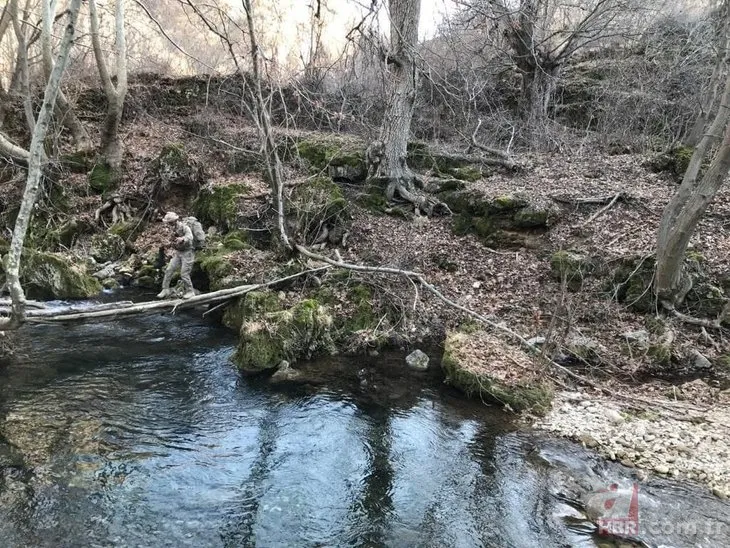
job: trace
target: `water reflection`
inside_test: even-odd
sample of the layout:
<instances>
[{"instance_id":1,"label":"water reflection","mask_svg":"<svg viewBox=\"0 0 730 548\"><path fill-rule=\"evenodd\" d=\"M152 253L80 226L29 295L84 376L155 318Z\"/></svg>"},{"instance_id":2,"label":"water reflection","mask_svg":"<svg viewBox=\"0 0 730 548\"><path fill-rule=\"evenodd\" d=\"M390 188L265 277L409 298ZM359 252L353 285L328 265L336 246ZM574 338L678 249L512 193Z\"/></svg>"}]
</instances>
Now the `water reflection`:
<instances>
[{"instance_id":1,"label":"water reflection","mask_svg":"<svg viewBox=\"0 0 730 548\"><path fill-rule=\"evenodd\" d=\"M605 463L567 443L511 431L505 414L475 402L467 402L428 379L403 373L399 365L380 357L378 364L343 360L306 368L307 384L285 389L269 386L264 379L242 379L229 362L233 341L228 333L191 318L150 318L70 329L38 327L25 331L28 357L0 374L0 546L193 546L198 547L369 546L596 546L596 542L580 514L565 502L630 472ZM670 519L694 513L730 524L727 503L697 495L699 491L659 482L642 487L648 495L646 511ZM647 535L656 544L713 546L712 539L701 544L692 536Z\"/></svg>"}]
</instances>

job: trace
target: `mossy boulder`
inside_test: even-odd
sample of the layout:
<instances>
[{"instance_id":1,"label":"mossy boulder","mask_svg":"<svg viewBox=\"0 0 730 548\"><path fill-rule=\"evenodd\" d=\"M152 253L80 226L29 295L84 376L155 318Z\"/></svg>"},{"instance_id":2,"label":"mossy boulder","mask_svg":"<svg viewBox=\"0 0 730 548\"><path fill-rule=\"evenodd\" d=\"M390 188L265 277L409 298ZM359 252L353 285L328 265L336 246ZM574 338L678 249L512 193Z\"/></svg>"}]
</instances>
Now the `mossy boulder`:
<instances>
[{"instance_id":1,"label":"mossy boulder","mask_svg":"<svg viewBox=\"0 0 730 548\"><path fill-rule=\"evenodd\" d=\"M574 291L582 289L584 279L593 272L595 265L593 261L588 257L576 251L564 250L560 250L553 253L550 258L551 276L558 281L565 282L568 288Z\"/></svg>"},{"instance_id":2,"label":"mossy boulder","mask_svg":"<svg viewBox=\"0 0 730 548\"><path fill-rule=\"evenodd\" d=\"M622 258L612 273L606 288L611 297L615 297L617 301L625 304L634 310L644 313L656 311L656 297L653 291L653 283L655 267L655 261L654 257L638 256Z\"/></svg>"},{"instance_id":3,"label":"mossy boulder","mask_svg":"<svg viewBox=\"0 0 730 548\"><path fill-rule=\"evenodd\" d=\"M194 204L195 215L202 223L214 225L223 231L228 231L238 226L239 222L240 201L251 192L246 184L234 183L236 184L210 186L203 188L198 195Z\"/></svg>"},{"instance_id":4,"label":"mossy boulder","mask_svg":"<svg viewBox=\"0 0 730 548\"><path fill-rule=\"evenodd\" d=\"M189 196L196 194L205 181L205 173L202 165L189 154L183 145L176 143L165 145L157 156L149 165L147 179L152 181L156 193L165 193L174 189L179 192Z\"/></svg>"},{"instance_id":5,"label":"mossy boulder","mask_svg":"<svg viewBox=\"0 0 730 548\"><path fill-rule=\"evenodd\" d=\"M283 360L293 364L296 360L307 359L319 354L335 352L331 337L332 317L328 309L315 300L308 299L299 302L289 309L264 314L257 318L244 322L240 330L240 341L234 356L234 360L240 370L246 373L256 373L276 368Z\"/></svg>"},{"instance_id":6,"label":"mossy boulder","mask_svg":"<svg viewBox=\"0 0 730 548\"><path fill-rule=\"evenodd\" d=\"M694 152L694 147L678 146L664 153L658 155L649 160L646 165L651 170L658 173L665 172L671 174L676 180L681 181L688 167Z\"/></svg>"},{"instance_id":7,"label":"mossy boulder","mask_svg":"<svg viewBox=\"0 0 730 548\"><path fill-rule=\"evenodd\" d=\"M124 254L125 248L124 240L118 235L111 232L94 234L91 239L89 255L97 261L101 263L118 260Z\"/></svg>"},{"instance_id":8,"label":"mossy boulder","mask_svg":"<svg viewBox=\"0 0 730 548\"><path fill-rule=\"evenodd\" d=\"M463 167L451 168L447 173L457 180L473 182L481 179L483 175L481 169L475 166L467 166Z\"/></svg>"},{"instance_id":9,"label":"mossy boulder","mask_svg":"<svg viewBox=\"0 0 730 548\"><path fill-rule=\"evenodd\" d=\"M553 397L552 387L544 378L540 367L533 357L527 355L524 351L505 342L490 333L480 329L468 329L447 333L442 360L442 367L446 375L446 381L468 395L481 397L502 405L507 405L515 411L527 411L542 414L548 411Z\"/></svg>"},{"instance_id":10,"label":"mossy boulder","mask_svg":"<svg viewBox=\"0 0 730 548\"><path fill-rule=\"evenodd\" d=\"M89 275L84 267L72 262L67 256L61 254L41 252L25 249L21 263L20 280L28 298L45 300L50 299L79 299L88 298L99 294L102 288L98 280Z\"/></svg>"},{"instance_id":11,"label":"mossy boulder","mask_svg":"<svg viewBox=\"0 0 730 548\"><path fill-rule=\"evenodd\" d=\"M238 298L231 304L225 310L222 321L225 326L237 332L240 331L241 327L248 321L255 320L264 315L270 313L280 311L282 307L281 302L275 293L270 291L254 291Z\"/></svg>"},{"instance_id":12,"label":"mossy boulder","mask_svg":"<svg viewBox=\"0 0 730 548\"><path fill-rule=\"evenodd\" d=\"M104 161L93 166L88 176L89 185L92 190L99 194L105 194L115 189L118 185L120 181L119 174L114 170Z\"/></svg>"},{"instance_id":13,"label":"mossy boulder","mask_svg":"<svg viewBox=\"0 0 730 548\"><path fill-rule=\"evenodd\" d=\"M297 237L308 244L319 243L323 240L333 244L339 243L345 232L349 230L352 220L348 204L339 186L327 177L318 177L308 182L297 186L286 204L286 215L288 223Z\"/></svg>"},{"instance_id":14,"label":"mossy boulder","mask_svg":"<svg viewBox=\"0 0 730 548\"><path fill-rule=\"evenodd\" d=\"M365 151L364 146L345 141L307 139L299 141L296 145L296 150L300 158L306 161L313 173L325 173L334 180L344 180L354 183L364 182L367 172L367 167L365 161Z\"/></svg>"}]
</instances>

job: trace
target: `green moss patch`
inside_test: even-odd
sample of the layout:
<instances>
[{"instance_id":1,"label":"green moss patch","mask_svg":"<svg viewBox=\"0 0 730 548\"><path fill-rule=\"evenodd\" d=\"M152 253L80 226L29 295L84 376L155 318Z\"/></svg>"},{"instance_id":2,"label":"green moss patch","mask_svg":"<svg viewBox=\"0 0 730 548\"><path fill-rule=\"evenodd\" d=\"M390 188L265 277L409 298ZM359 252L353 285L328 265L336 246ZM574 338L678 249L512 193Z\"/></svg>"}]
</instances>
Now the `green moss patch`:
<instances>
[{"instance_id":1,"label":"green moss patch","mask_svg":"<svg viewBox=\"0 0 730 548\"><path fill-rule=\"evenodd\" d=\"M40 252L26 249L23 253L21 264L20 279L28 298L45 300L54 299L80 299L87 298L97 295L102 289L100 282L89 275L84 268L74 263L67 257L61 254Z\"/></svg>"},{"instance_id":2,"label":"green moss patch","mask_svg":"<svg viewBox=\"0 0 730 548\"><path fill-rule=\"evenodd\" d=\"M594 264L592 260L584 255L574 251L560 250L553 253L550 259L551 274L554 279L561 282L565 282L568 288L574 291L578 291L582 288L584 279L594 270Z\"/></svg>"},{"instance_id":3,"label":"green moss patch","mask_svg":"<svg viewBox=\"0 0 730 548\"><path fill-rule=\"evenodd\" d=\"M335 351L331 336L332 317L327 309L315 300L306 299L286 310L264 314L258 318L244 322L240 330L240 341L234 356L234 361L243 372L255 373L276 368L283 359L292 363L298 360L311 358L316 355Z\"/></svg>"},{"instance_id":4,"label":"green moss patch","mask_svg":"<svg viewBox=\"0 0 730 548\"><path fill-rule=\"evenodd\" d=\"M95 164L88 176L89 185L92 190L99 194L103 194L115 189L118 185L120 181L118 175L106 162Z\"/></svg>"},{"instance_id":5,"label":"green moss patch","mask_svg":"<svg viewBox=\"0 0 730 548\"><path fill-rule=\"evenodd\" d=\"M195 215L203 224L212 224L224 231L230 230L237 226L237 222L240 209L240 200L251 192L246 184L231 184L229 185L219 185L202 189L195 201L194 206Z\"/></svg>"}]
</instances>

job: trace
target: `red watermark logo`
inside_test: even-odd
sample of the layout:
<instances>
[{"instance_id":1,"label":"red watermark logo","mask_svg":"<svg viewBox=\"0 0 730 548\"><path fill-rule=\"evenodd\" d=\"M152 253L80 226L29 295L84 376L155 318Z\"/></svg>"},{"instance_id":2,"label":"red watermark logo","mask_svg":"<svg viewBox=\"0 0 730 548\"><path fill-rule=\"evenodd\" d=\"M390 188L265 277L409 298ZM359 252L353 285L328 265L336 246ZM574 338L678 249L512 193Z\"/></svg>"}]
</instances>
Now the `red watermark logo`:
<instances>
[{"instance_id":1,"label":"red watermark logo","mask_svg":"<svg viewBox=\"0 0 730 548\"><path fill-rule=\"evenodd\" d=\"M589 499L588 505L597 515L598 534L625 537L639 535L639 488L637 482L628 488L623 488L614 483L607 488L597 492Z\"/></svg>"}]
</instances>

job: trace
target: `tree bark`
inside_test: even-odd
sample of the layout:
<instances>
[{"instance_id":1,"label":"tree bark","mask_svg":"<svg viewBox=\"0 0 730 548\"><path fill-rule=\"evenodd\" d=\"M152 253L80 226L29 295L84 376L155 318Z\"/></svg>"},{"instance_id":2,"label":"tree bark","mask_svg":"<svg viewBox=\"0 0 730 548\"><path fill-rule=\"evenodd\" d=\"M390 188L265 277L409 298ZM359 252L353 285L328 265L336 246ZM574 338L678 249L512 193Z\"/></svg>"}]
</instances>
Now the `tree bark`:
<instances>
[{"instance_id":1,"label":"tree bark","mask_svg":"<svg viewBox=\"0 0 730 548\"><path fill-rule=\"evenodd\" d=\"M57 95L55 110L60 122L70 131L75 144L78 149L86 149L90 147L91 140L88 133L76 115L70 103L61 90L59 89ZM51 39L55 8L55 3L52 7L50 0L42 0L43 16L41 39L42 58L46 79L49 81L54 65Z\"/></svg>"},{"instance_id":2,"label":"tree bark","mask_svg":"<svg viewBox=\"0 0 730 548\"><path fill-rule=\"evenodd\" d=\"M254 82L251 94L255 108L252 113L258 128L260 136L262 141L268 174L272 187L272 194L277 214L277 226L281 243L288 249L293 249L286 230L285 223L283 186L284 188L282 165L278 153L271 125L270 113L263 96L261 69L260 71L261 56L254 21L254 9L252 0L242 0L242 4L246 14L250 48L253 65L253 72ZM241 73L242 79L246 82L246 75Z\"/></svg>"},{"instance_id":3,"label":"tree bark","mask_svg":"<svg viewBox=\"0 0 730 548\"><path fill-rule=\"evenodd\" d=\"M24 111L29 131L32 135L35 125L35 117L33 112L32 101L29 78L29 71L26 39L24 29L20 22L17 7L17 0L11 0L8 7L17 43L17 66L23 99Z\"/></svg>"},{"instance_id":4,"label":"tree bark","mask_svg":"<svg viewBox=\"0 0 730 548\"><path fill-rule=\"evenodd\" d=\"M718 43L717 59L706 90L703 94L700 104L700 112L688 136L684 142L687 146L697 146L707 125L713 117L719 105L720 92L728 74L730 59L730 7L730 0L723 0L720 8L720 24L717 25Z\"/></svg>"},{"instance_id":5,"label":"tree bark","mask_svg":"<svg viewBox=\"0 0 730 548\"><path fill-rule=\"evenodd\" d=\"M420 0L389 0L390 24L390 48L387 55L388 75L388 90L386 98L387 106L380 134L380 140L383 146L382 156L376 175L388 181L387 193L389 200L397 192L405 199L411 201L415 190L413 183L414 176L407 164L407 147L414 107L418 74L415 62L415 52L418 42L418 29L420 14Z\"/></svg>"},{"instance_id":6,"label":"tree bark","mask_svg":"<svg viewBox=\"0 0 730 548\"><path fill-rule=\"evenodd\" d=\"M116 70L117 82L115 87L110 75L101 45L99 33L99 22L95 0L89 0L92 45L104 92L107 99L107 110L102 135L101 145L103 154L110 167L117 173L122 167L123 148L119 134L119 130L127 88L126 40L124 27L125 19L125 0L116 0L115 21L116 53Z\"/></svg>"},{"instance_id":7,"label":"tree bark","mask_svg":"<svg viewBox=\"0 0 730 548\"><path fill-rule=\"evenodd\" d=\"M12 302L12 322L19 323L23 321L25 314L25 295L19 279L20 262L25 238L39 190L44 159L44 142L60 87L61 79L66 66L74 35L81 0L71 0L67 24L56 61L47 83L43 101L31 140L28 175L25 190L15 225L10 249L5 258L5 269ZM50 16L50 10L44 9L44 17ZM45 5L49 0L44 0Z\"/></svg>"}]
</instances>

